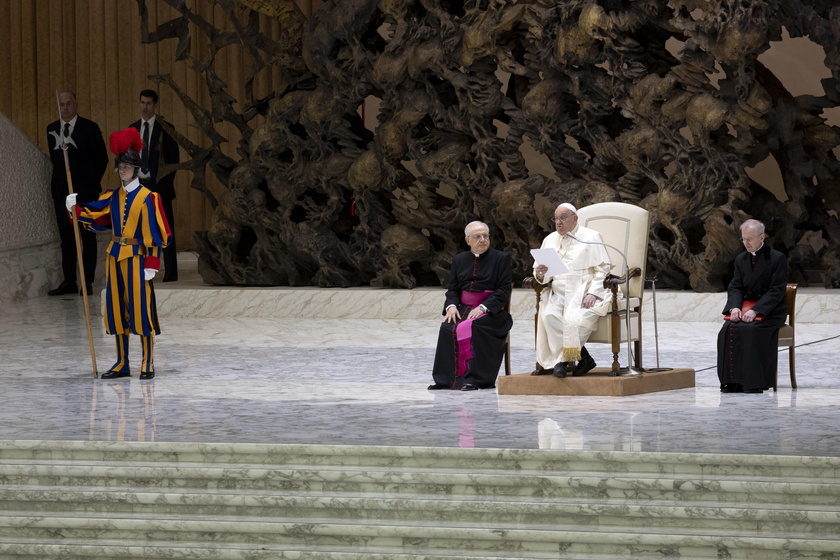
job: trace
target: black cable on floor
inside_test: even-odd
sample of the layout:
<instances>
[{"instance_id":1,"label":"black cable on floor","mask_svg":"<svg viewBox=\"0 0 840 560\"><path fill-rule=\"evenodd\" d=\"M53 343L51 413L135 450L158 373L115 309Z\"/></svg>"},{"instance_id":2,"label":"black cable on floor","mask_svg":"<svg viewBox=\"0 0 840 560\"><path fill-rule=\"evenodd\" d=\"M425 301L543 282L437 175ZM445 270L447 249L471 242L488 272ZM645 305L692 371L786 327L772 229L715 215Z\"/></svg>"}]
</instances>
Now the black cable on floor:
<instances>
[{"instance_id":1,"label":"black cable on floor","mask_svg":"<svg viewBox=\"0 0 840 560\"><path fill-rule=\"evenodd\" d=\"M820 343L840 338L840 335L836 335L834 336L818 340L800 344L798 344L793 347L794 349L802 347ZM695 370L695 374L696 373L716 368L718 366L714 365L706 368ZM778 352L786 351L789 349L785 347L778 349Z\"/></svg>"}]
</instances>

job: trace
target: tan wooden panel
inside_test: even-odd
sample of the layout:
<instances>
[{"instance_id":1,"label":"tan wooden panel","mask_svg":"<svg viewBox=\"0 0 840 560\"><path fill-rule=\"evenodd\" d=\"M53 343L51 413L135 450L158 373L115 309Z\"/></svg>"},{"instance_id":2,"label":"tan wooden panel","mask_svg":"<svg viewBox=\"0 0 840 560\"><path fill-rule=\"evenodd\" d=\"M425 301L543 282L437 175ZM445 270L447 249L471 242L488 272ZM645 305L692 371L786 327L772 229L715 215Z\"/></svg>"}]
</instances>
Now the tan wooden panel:
<instances>
[{"instance_id":1,"label":"tan wooden panel","mask_svg":"<svg viewBox=\"0 0 840 560\"><path fill-rule=\"evenodd\" d=\"M107 74L106 78L107 90L98 98L106 114L107 130L103 130L107 138L113 132L126 127L121 109L125 105L125 113L128 114L128 96L132 89L132 50L128 45L131 35L126 25L127 18L121 17L117 10L118 2L107 2L102 5L103 19L106 23L105 36L106 54L105 58Z\"/></svg>"},{"instance_id":2,"label":"tan wooden panel","mask_svg":"<svg viewBox=\"0 0 840 560\"><path fill-rule=\"evenodd\" d=\"M31 108L35 110L37 124L31 129L25 119L12 119L15 123L40 149L46 153L47 145L45 128L48 124L58 118L58 110L55 97L55 91L61 86L52 78L48 61L49 53L49 41L44 35L48 33L49 23L47 18L37 16L40 12L39 6L46 6L47 2L42 0L30 4L32 19L32 36L21 36L21 43L13 48L20 49L24 43L31 41L33 45L37 45L37 59L29 60L21 60L20 64L32 64L35 70L36 90L36 99L28 105L17 102L17 107L24 110Z\"/></svg>"},{"instance_id":3,"label":"tan wooden panel","mask_svg":"<svg viewBox=\"0 0 840 560\"><path fill-rule=\"evenodd\" d=\"M35 13L32 2L18 2L19 8L15 17L16 33L19 37L15 47L17 62L22 67L21 80L23 97L16 104L18 108L15 112L16 118L20 120L23 129L37 130L39 128L38 110L39 96L36 43L33 37L35 29Z\"/></svg>"},{"instance_id":4,"label":"tan wooden panel","mask_svg":"<svg viewBox=\"0 0 840 560\"><path fill-rule=\"evenodd\" d=\"M47 0L46 13L42 13L39 19L43 19L47 24L46 30L39 29L39 40L46 39L46 52L39 47L38 52L39 59L38 64L46 63L48 67L48 76L52 87L48 91L72 89L74 84L69 84L64 62L66 48L64 44L63 29L61 10L61 2L57 0ZM42 53L46 56L46 60L41 60ZM53 109L54 116L58 109Z\"/></svg>"},{"instance_id":5,"label":"tan wooden panel","mask_svg":"<svg viewBox=\"0 0 840 560\"><path fill-rule=\"evenodd\" d=\"M26 46L23 41L23 30L20 24L23 17L20 2L11 2L0 5L0 19L9 22L9 32L0 36L0 67L9 69L7 78L10 83L11 87L0 90L0 111L8 118L14 122L25 122L25 107L21 104L14 91L15 84L20 84L26 63L25 54Z\"/></svg>"}]
</instances>

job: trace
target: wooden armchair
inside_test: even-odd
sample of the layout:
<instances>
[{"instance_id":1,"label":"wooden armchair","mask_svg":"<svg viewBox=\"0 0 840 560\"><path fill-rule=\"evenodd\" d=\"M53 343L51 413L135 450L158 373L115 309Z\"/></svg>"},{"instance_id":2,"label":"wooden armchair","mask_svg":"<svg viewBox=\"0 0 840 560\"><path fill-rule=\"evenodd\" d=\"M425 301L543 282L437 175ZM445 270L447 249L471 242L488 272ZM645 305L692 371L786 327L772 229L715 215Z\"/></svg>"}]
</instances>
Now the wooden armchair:
<instances>
[{"instance_id":1,"label":"wooden armchair","mask_svg":"<svg viewBox=\"0 0 840 560\"><path fill-rule=\"evenodd\" d=\"M789 350L789 365L791 384L792 389L797 389L797 384L795 374L795 303L798 285L795 283L788 283L786 289L786 296L788 311L788 322L779 329L778 347L787 347ZM774 378L773 390L777 392L778 376L778 366Z\"/></svg>"},{"instance_id":2,"label":"wooden armchair","mask_svg":"<svg viewBox=\"0 0 840 560\"><path fill-rule=\"evenodd\" d=\"M613 291L613 304L611 312L599 319L596 330L592 334L587 343L607 343L612 345L613 359L610 375L615 376L621 373L618 358L621 345L629 340L634 343L634 366L642 368L642 308L649 234L649 211L634 205L615 202L608 202L591 205L578 210L578 224L600 233L610 259L613 274L605 281L605 286ZM524 280L523 287L535 289L536 295L535 328L539 318L539 309L542 287L532 276ZM618 296L619 284L623 295L620 302ZM625 260L621 253L627 258L625 271ZM629 326L627 310L629 304ZM537 369L542 369L538 363Z\"/></svg>"},{"instance_id":3,"label":"wooden armchair","mask_svg":"<svg viewBox=\"0 0 840 560\"><path fill-rule=\"evenodd\" d=\"M505 375L511 375L511 341L510 332L509 330L506 337L504 359ZM511 303L513 296L513 290L515 285L513 282L511 285L511 295L507 302L503 307L509 314L511 311Z\"/></svg>"}]
</instances>

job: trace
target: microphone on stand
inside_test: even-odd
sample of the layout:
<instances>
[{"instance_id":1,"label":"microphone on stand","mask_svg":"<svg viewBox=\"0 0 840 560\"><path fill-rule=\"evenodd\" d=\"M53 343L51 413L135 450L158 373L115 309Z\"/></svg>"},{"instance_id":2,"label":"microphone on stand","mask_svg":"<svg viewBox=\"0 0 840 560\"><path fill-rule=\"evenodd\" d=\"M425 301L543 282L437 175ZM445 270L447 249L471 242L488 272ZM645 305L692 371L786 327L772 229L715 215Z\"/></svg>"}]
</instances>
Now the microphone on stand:
<instances>
[{"instance_id":1,"label":"microphone on stand","mask_svg":"<svg viewBox=\"0 0 840 560\"><path fill-rule=\"evenodd\" d=\"M642 375L644 370L632 366L633 357L631 347L631 331L630 324L629 293L628 291L625 303L625 319L627 334L627 340L628 362L626 375ZM567 232L565 235L581 243L585 244L600 245L614 250L622 257L625 267L625 282L629 285L630 279L626 277L629 273L629 265L625 253L616 247L603 242L587 241L582 240Z\"/></svg>"}]
</instances>

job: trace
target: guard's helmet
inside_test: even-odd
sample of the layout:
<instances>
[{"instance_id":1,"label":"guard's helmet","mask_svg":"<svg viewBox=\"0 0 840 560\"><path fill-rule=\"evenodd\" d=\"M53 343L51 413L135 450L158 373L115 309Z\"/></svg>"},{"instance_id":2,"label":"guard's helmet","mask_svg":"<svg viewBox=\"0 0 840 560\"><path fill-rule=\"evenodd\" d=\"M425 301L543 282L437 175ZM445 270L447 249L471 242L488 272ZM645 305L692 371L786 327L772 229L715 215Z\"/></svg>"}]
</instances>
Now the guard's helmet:
<instances>
[{"instance_id":1,"label":"guard's helmet","mask_svg":"<svg viewBox=\"0 0 840 560\"><path fill-rule=\"evenodd\" d=\"M115 154L115 163L130 165L139 168L143 167L143 163L140 154L143 148L143 142L139 132L136 128L130 127L123 130L117 131L111 134L109 140L109 145L111 152Z\"/></svg>"}]
</instances>

